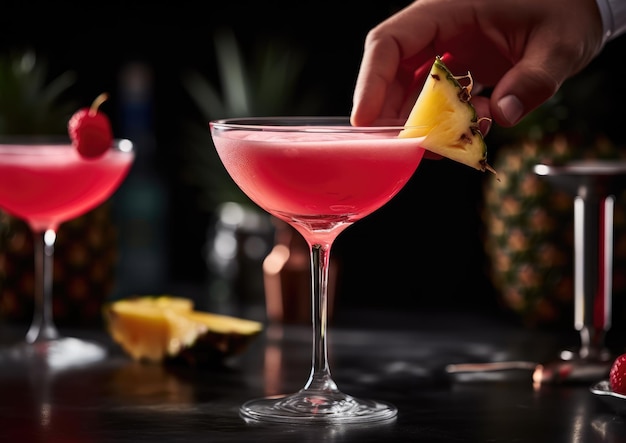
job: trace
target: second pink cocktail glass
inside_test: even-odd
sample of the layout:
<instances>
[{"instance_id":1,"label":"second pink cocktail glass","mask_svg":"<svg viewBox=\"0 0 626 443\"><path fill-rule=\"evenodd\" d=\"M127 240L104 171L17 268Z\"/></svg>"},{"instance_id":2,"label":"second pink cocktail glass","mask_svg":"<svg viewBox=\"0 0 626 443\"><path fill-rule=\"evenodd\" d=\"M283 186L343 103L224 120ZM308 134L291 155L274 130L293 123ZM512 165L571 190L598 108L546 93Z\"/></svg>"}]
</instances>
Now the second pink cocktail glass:
<instances>
[{"instance_id":1,"label":"second pink cocktail glass","mask_svg":"<svg viewBox=\"0 0 626 443\"><path fill-rule=\"evenodd\" d=\"M27 222L35 236L35 309L32 322L26 336L24 344L17 345L3 354L15 359L38 358L51 365L62 366L91 362L102 358L105 353L104 348L94 343L71 337L62 337L54 324L52 312L53 257L56 234L60 224L83 214L107 200L118 188L128 173L134 160L133 144L128 140L116 140L104 155L96 159L83 159L69 140L54 138L23 138L0 139L0 207L8 213Z\"/></svg>"}]
</instances>

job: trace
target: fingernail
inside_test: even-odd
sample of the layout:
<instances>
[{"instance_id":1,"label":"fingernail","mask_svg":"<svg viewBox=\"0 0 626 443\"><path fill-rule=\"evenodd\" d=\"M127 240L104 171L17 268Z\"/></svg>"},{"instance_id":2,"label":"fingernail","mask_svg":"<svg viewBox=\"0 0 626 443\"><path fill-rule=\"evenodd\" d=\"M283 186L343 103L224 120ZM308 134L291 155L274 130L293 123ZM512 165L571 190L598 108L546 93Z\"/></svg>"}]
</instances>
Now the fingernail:
<instances>
[{"instance_id":1,"label":"fingernail","mask_svg":"<svg viewBox=\"0 0 626 443\"><path fill-rule=\"evenodd\" d=\"M519 120L523 113L523 105L517 97L513 95L507 95L499 100L498 105L505 119L511 124L515 124Z\"/></svg>"}]
</instances>

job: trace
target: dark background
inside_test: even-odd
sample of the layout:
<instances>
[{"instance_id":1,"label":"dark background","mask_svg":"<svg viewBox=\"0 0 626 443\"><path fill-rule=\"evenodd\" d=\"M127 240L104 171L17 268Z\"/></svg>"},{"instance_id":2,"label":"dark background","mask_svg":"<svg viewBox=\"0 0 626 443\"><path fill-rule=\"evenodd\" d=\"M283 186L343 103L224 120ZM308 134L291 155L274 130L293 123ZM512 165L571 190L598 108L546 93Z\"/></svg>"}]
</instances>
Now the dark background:
<instances>
[{"instance_id":1,"label":"dark background","mask_svg":"<svg viewBox=\"0 0 626 443\"><path fill-rule=\"evenodd\" d=\"M324 115L346 115L350 112L353 87L367 30L409 2L403 1L355 2L332 1L259 2L223 1L202 1L42 3L34 2L3 2L0 18L0 52L30 48L48 60L51 78L67 70L75 71L78 80L70 94L83 107L102 91L111 91L111 99L102 109L111 116L116 136L129 136L120 89L120 73L131 62L143 62L152 72L149 123L154 139L140 157L131 175L145 174L151 196L158 198L155 220L149 222L158 228L153 251L161 261L134 287L130 283L122 290L135 293L148 291L177 292L182 295L204 285L208 276L202 253L213 214L198 210L199 190L182 179L184 166L185 123L196 120L200 126L206 124L181 84L181 74L191 68L214 82L217 78L213 32L223 26L233 30L243 50L251 54L259 41L281 39L306 56L301 80L303 90L314 91L320 101L316 113ZM494 177L448 161L424 161L407 187L386 207L350 228L338 238L334 252L341 269L338 297L339 307L356 305L413 309L498 309L497 296L488 279L482 237L482 184ZM613 49L593 65L605 66L622 50Z\"/></svg>"}]
</instances>

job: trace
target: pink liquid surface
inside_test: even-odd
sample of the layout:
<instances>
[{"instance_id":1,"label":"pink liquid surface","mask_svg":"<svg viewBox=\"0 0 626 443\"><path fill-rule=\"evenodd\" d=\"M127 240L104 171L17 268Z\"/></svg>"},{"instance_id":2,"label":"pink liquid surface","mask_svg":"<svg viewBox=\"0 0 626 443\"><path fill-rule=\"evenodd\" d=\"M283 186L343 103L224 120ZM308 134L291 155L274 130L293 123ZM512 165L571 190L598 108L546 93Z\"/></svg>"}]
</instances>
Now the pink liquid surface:
<instances>
[{"instance_id":1,"label":"pink liquid surface","mask_svg":"<svg viewBox=\"0 0 626 443\"><path fill-rule=\"evenodd\" d=\"M134 153L110 150L101 158L94 160L83 159L71 145L26 146L14 144L15 145L0 145L0 206L9 213L24 220L37 232L58 228L59 224L83 214L109 198L118 187L129 171L134 157Z\"/></svg>"},{"instance_id":2,"label":"pink liquid surface","mask_svg":"<svg viewBox=\"0 0 626 443\"><path fill-rule=\"evenodd\" d=\"M214 141L219 155L226 169L237 184L255 203L270 213L290 223L295 222L309 230L329 230L339 227L345 227L381 207L397 194L410 178L421 161L423 151L415 139L397 139L394 133L386 136L370 134L277 133L254 131L227 131L214 134Z\"/></svg>"}]
</instances>

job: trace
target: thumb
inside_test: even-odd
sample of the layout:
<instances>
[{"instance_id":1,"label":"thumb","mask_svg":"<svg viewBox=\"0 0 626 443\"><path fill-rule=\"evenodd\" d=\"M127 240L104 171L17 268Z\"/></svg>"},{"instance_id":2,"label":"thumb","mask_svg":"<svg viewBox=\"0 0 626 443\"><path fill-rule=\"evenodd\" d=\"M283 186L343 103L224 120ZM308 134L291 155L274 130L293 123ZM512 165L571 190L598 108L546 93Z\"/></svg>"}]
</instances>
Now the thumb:
<instances>
[{"instance_id":1,"label":"thumb","mask_svg":"<svg viewBox=\"0 0 626 443\"><path fill-rule=\"evenodd\" d=\"M490 103L491 114L495 121L502 126L509 127L518 123L522 118L552 97L558 90L564 81L572 72L571 62L560 59L552 54L547 57L538 56L534 57L525 56L508 71L499 81L491 94Z\"/></svg>"}]
</instances>

